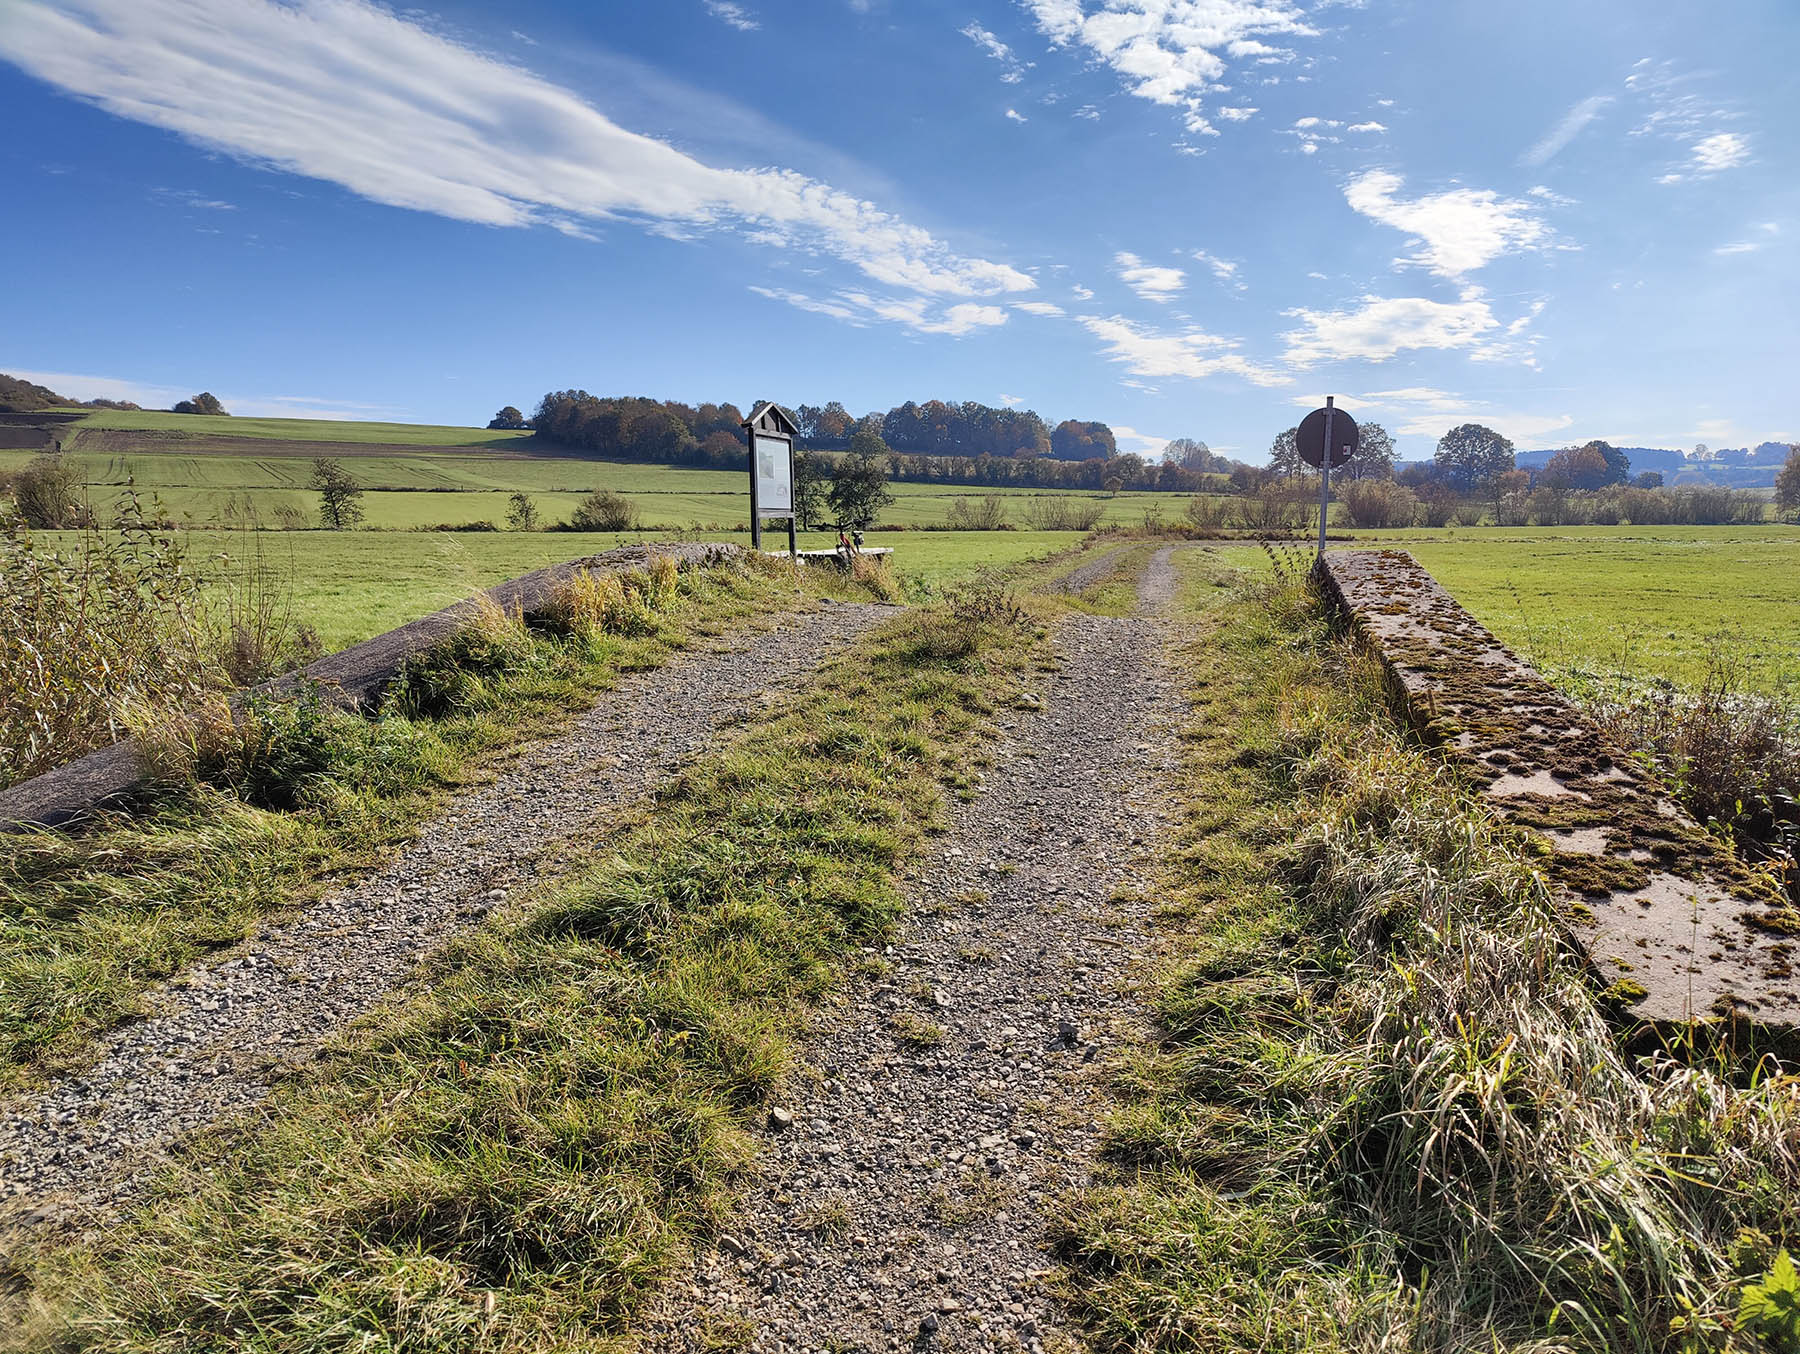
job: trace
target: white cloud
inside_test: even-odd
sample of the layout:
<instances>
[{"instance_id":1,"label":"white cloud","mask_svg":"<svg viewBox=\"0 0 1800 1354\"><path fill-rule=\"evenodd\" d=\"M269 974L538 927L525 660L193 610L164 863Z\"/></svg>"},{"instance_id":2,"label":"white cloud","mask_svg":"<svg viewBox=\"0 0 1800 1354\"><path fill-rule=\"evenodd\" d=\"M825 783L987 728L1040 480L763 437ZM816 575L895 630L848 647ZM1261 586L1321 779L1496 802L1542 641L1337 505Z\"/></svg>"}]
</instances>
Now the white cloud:
<instances>
[{"instance_id":1,"label":"white cloud","mask_svg":"<svg viewBox=\"0 0 1800 1354\"><path fill-rule=\"evenodd\" d=\"M1099 109L1092 104L1080 106L1073 114L1076 118L1087 120L1098 120L1101 115Z\"/></svg>"},{"instance_id":2,"label":"white cloud","mask_svg":"<svg viewBox=\"0 0 1800 1354\"><path fill-rule=\"evenodd\" d=\"M1176 376L1198 379L1216 375L1235 375L1263 387L1290 383L1287 375L1252 363L1234 350L1234 343L1193 329L1177 334L1160 333L1119 317L1081 317L1080 323L1104 344L1110 360L1124 365L1134 376L1154 378Z\"/></svg>"},{"instance_id":3,"label":"white cloud","mask_svg":"<svg viewBox=\"0 0 1800 1354\"><path fill-rule=\"evenodd\" d=\"M1007 408L1011 408L1023 402L1025 398L1008 394L1001 394L999 397L1000 402Z\"/></svg>"},{"instance_id":4,"label":"white cloud","mask_svg":"<svg viewBox=\"0 0 1800 1354\"><path fill-rule=\"evenodd\" d=\"M1003 68L1001 79L1003 83L1016 84L1022 80L1026 63L1021 63L1007 44L976 22L971 22L959 31L995 60L1001 63Z\"/></svg>"},{"instance_id":5,"label":"white cloud","mask_svg":"<svg viewBox=\"0 0 1800 1354\"><path fill-rule=\"evenodd\" d=\"M1071 287L1071 293L1078 301L1087 301L1093 299L1095 294L1092 290L1078 284Z\"/></svg>"},{"instance_id":6,"label":"white cloud","mask_svg":"<svg viewBox=\"0 0 1800 1354\"><path fill-rule=\"evenodd\" d=\"M1164 302L1185 287L1185 273L1181 269L1147 264L1138 256L1129 252L1120 252L1114 257L1118 276L1144 300Z\"/></svg>"},{"instance_id":7,"label":"white cloud","mask_svg":"<svg viewBox=\"0 0 1800 1354\"><path fill-rule=\"evenodd\" d=\"M1732 255L1756 252L1763 247L1762 242L1758 241L1739 241L1717 247L1713 252L1718 255Z\"/></svg>"},{"instance_id":8,"label":"white cloud","mask_svg":"<svg viewBox=\"0 0 1800 1354\"><path fill-rule=\"evenodd\" d=\"M119 116L154 125L251 163L332 182L377 202L493 226L513 227L626 219L663 234L734 228L836 256L883 285L955 297L1032 290L1033 279L1009 265L960 255L925 231L825 183L782 169L731 170L713 167L665 143L622 128L572 92L520 68L462 46L362 0L316 0L297 7L264 0L13 0L0 11L0 52L39 78Z\"/></svg>"},{"instance_id":9,"label":"white cloud","mask_svg":"<svg viewBox=\"0 0 1800 1354\"><path fill-rule=\"evenodd\" d=\"M1388 129L1385 125L1377 121L1371 120L1350 125L1346 130L1351 133L1385 133Z\"/></svg>"},{"instance_id":10,"label":"white cloud","mask_svg":"<svg viewBox=\"0 0 1800 1354\"><path fill-rule=\"evenodd\" d=\"M1486 302L1474 299L1449 304L1424 298L1381 298L1367 295L1356 309L1324 312L1301 308L1286 313L1302 321L1304 327L1285 333L1287 361L1303 368L1327 360L1357 359L1380 362L1406 350L1473 348L1500 326Z\"/></svg>"},{"instance_id":11,"label":"white cloud","mask_svg":"<svg viewBox=\"0 0 1800 1354\"><path fill-rule=\"evenodd\" d=\"M1518 199L1503 199L1491 190L1455 189L1406 201L1395 196L1404 179L1388 171L1369 171L1352 180L1343 191L1350 206L1359 213L1413 236L1423 247L1417 255L1402 261L1424 266L1437 275L1453 278L1480 267L1505 253L1542 247L1551 238L1548 228L1537 218L1534 204Z\"/></svg>"},{"instance_id":12,"label":"white cloud","mask_svg":"<svg viewBox=\"0 0 1800 1354\"><path fill-rule=\"evenodd\" d=\"M1693 156L1697 173L1715 173L1742 165L1749 160L1749 148L1747 140L1743 136L1732 133L1719 133L1702 139L1693 146Z\"/></svg>"},{"instance_id":13,"label":"white cloud","mask_svg":"<svg viewBox=\"0 0 1800 1354\"><path fill-rule=\"evenodd\" d=\"M730 0L703 0L706 9L713 15L732 27L742 31L753 31L760 28L760 22L747 10L741 5Z\"/></svg>"},{"instance_id":14,"label":"white cloud","mask_svg":"<svg viewBox=\"0 0 1800 1354\"><path fill-rule=\"evenodd\" d=\"M1060 317L1066 313L1063 308L1052 303L1040 301L1013 302L1015 308L1023 312L1042 317Z\"/></svg>"},{"instance_id":15,"label":"white cloud","mask_svg":"<svg viewBox=\"0 0 1800 1354\"><path fill-rule=\"evenodd\" d=\"M1121 452L1137 454L1147 459L1157 458L1173 438L1146 433L1125 425L1113 424L1112 429L1116 444Z\"/></svg>"},{"instance_id":16,"label":"white cloud","mask_svg":"<svg viewBox=\"0 0 1800 1354\"><path fill-rule=\"evenodd\" d=\"M1521 156L1520 164L1531 167L1539 167L1549 162L1565 148L1608 106L1614 101L1611 95L1594 95L1580 101L1571 107L1559 123Z\"/></svg>"},{"instance_id":17,"label":"white cloud","mask_svg":"<svg viewBox=\"0 0 1800 1354\"><path fill-rule=\"evenodd\" d=\"M1215 110L1218 116L1228 121L1239 122L1246 121L1255 115L1261 109L1247 106L1225 106Z\"/></svg>"},{"instance_id":18,"label":"white cloud","mask_svg":"<svg viewBox=\"0 0 1800 1354\"><path fill-rule=\"evenodd\" d=\"M1430 387L1414 387L1394 390L1370 392L1359 397L1343 396L1338 402L1362 417L1366 413L1391 426L1389 431L1403 435L1437 438L1450 428L1466 422L1481 423L1518 442L1541 438L1570 427L1574 421L1569 414L1544 414L1501 409L1482 401ZM1310 405L1310 400L1296 400L1295 404Z\"/></svg>"},{"instance_id":19,"label":"white cloud","mask_svg":"<svg viewBox=\"0 0 1800 1354\"><path fill-rule=\"evenodd\" d=\"M1292 50L1270 45L1265 39L1317 36L1298 6L1288 0L1100 0L1090 6L1089 0L1020 0L1036 19L1039 28L1056 46L1080 45L1114 70L1132 94L1158 104L1181 109L1187 131L1198 134L1217 134L1204 113L1205 95L1223 89L1228 59L1254 63L1278 63L1292 59Z\"/></svg>"},{"instance_id":20,"label":"white cloud","mask_svg":"<svg viewBox=\"0 0 1800 1354\"><path fill-rule=\"evenodd\" d=\"M1005 117L1019 123L1024 123L1029 120L1014 109L1009 107L1005 111Z\"/></svg>"}]
</instances>

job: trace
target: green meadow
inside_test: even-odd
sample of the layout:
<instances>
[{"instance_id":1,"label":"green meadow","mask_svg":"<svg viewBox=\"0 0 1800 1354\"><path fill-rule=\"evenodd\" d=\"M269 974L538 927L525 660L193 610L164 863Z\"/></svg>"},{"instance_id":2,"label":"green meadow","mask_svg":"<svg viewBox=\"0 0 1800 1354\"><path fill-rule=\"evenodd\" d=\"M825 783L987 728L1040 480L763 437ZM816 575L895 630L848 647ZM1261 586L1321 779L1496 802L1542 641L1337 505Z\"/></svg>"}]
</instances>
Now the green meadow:
<instances>
[{"instance_id":1,"label":"green meadow","mask_svg":"<svg viewBox=\"0 0 1800 1354\"><path fill-rule=\"evenodd\" d=\"M1769 525L1752 527L1683 527L1473 528L1356 533L1360 542L1407 549L1466 607L1516 651L1566 685L1611 680L1620 674L1697 684L1714 664L1725 664L1745 686L1767 690L1800 687L1800 527Z\"/></svg>"},{"instance_id":2,"label":"green meadow","mask_svg":"<svg viewBox=\"0 0 1800 1354\"><path fill-rule=\"evenodd\" d=\"M155 412L102 411L71 429L69 451L103 520L122 489L132 485L189 533L193 557L209 572L227 571L255 550L292 577L297 609L331 647L352 643L525 570L633 540L676 533L746 541L747 494L742 474L543 453L528 433L402 424L239 418L208 420ZM1446 528L1351 532L1357 543L1408 548L1470 609L1516 650L1567 684L1610 679L1619 672L1692 684L1723 661L1746 683L1766 690L1800 683L1800 528L1768 525L1755 527ZM1015 530L983 533L876 532L870 543L894 546L896 571L915 586L935 586L983 567L1005 568L1042 558L1074 543L1074 535L1026 530L1032 498L1072 496L1099 503L1102 527L1140 527L1150 517L1179 522L1188 500L1175 494L1021 490L897 483L881 524L900 528L942 525L956 500L1000 494ZM583 497L602 488L625 494L638 507L641 531L622 537L562 533L440 532L428 528L485 522L504 525L511 493L527 492L545 523L564 521ZM348 533L244 528L313 526L318 496L307 487L313 454L339 454L364 488L365 529ZM24 466L33 453L0 450L0 474ZM832 538L819 533L804 544L824 547Z\"/></svg>"}]
</instances>

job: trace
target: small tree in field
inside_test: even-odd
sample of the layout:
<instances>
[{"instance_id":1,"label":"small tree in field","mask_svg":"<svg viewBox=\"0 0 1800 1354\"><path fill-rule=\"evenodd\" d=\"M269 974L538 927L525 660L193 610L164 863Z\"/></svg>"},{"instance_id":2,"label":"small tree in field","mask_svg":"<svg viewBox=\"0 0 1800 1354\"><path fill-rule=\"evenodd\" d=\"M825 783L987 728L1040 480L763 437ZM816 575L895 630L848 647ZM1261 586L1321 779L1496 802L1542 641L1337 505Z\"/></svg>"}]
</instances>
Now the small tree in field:
<instances>
[{"instance_id":1,"label":"small tree in field","mask_svg":"<svg viewBox=\"0 0 1800 1354\"><path fill-rule=\"evenodd\" d=\"M509 528L518 531L537 531L540 526L540 518L536 506L528 495L521 491L516 491L510 496L507 517Z\"/></svg>"},{"instance_id":2,"label":"small tree in field","mask_svg":"<svg viewBox=\"0 0 1800 1354\"><path fill-rule=\"evenodd\" d=\"M1779 511L1783 516L1800 514L1800 444L1790 446L1788 455L1782 469L1778 474L1776 482L1776 498Z\"/></svg>"},{"instance_id":3,"label":"small tree in field","mask_svg":"<svg viewBox=\"0 0 1800 1354\"><path fill-rule=\"evenodd\" d=\"M229 416L227 411L211 392L202 392L191 399L177 402L171 412L212 416Z\"/></svg>"},{"instance_id":4,"label":"small tree in field","mask_svg":"<svg viewBox=\"0 0 1800 1354\"><path fill-rule=\"evenodd\" d=\"M521 430L527 426L525 416L518 408L508 405L499 410L487 426L491 430Z\"/></svg>"},{"instance_id":5,"label":"small tree in field","mask_svg":"<svg viewBox=\"0 0 1800 1354\"><path fill-rule=\"evenodd\" d=\"M860 426L852 436L849 453L838 464L827 497L830 509L838 523L860 527L872 523L882 508L893 502L893 496L887 486L887 446L879 434Z\"/></svg>"},{"instance_id":6,"label":"small tree in field","mask_svg":"<svg viewBox=\"0 0 1800 1354\"><path fill-rule=\"evenodd\" d=\"M364 518L360 501L364 491L338 459L321 457L313 459L313 474L309 485L320 494L320 524L331 530L343 530L354 526Z\"/></svg>"}]
</instances>

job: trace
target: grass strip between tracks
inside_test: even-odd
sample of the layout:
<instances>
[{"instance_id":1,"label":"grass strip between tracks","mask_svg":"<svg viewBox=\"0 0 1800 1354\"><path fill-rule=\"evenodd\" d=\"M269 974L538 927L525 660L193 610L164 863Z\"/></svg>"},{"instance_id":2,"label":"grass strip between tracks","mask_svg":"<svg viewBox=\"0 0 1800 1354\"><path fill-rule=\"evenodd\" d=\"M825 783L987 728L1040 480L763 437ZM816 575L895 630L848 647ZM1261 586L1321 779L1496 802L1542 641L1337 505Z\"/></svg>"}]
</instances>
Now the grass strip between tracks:
<instances>
[{"instance_id":1,"label":"grass strip between tracks","mask_svg":"<svg viewBox=\"0 0 1800 1354\"><path fill-rule=\"evenodd\" d=\"M405 718L391 710L373 722L342 715L329 720L326 765L295 787L295 802L280 808L258 807L233 793L190 784L157 796L135 812L109 814L81 830L0 834L0 1091L76 1060L86 1039L136 1012L145 990L215 948L239 941L270 913L317 896L338 876L373 868L404 842L454 793L482 779L523 745L554 734L628 672L657 668L680 649L756 614L775 612L800 600L791 577L722 567L684 576L676 602L642 635L592 634L577 642L539 636L527 646L531 660L485 682L478 699L441 718ZM865 595L821 570L807 578L807 594Z\"/></svg>"},{"instance_id":2,"label":"grass strip between tracks","mask_svg":"<svg viewBox=\"0 0 1800 1354\"><path fill-rule=\"evenodd\" d=\"M1166 875L1160 912L1167 958L1157 997L1164 1035L1126 1073L1108 1139L1108 1173L1058 1223L1071 1300L1100 1350L1739 1350L1800 1348L1800 1290L1785 1251L1800 1240L1800 1092L1783 1067L1622 1053L1595 986L1558 924L1529 840L1498 825L1440 762L1408 741L1386 712L1373 662L1330 634L1316 600L1291 569L1228 589L1219 563L1193 564L1185 595L1200 617L1183 657L1193 685L1183 791L1188 807Z\"/></svg>"},{"instance_id":3,"label":"grass strip between tracks","mask_svg":"<svg viewBox=\"0 0 1800 1354\"><path fill-rule=\"evenodd\" d=\"M789 1068L809 1003L866 962L902 907L899 876L940 817L946 786L969 793L991 711L1027 664L1045 661L1035 624L999 624L946 609L902 613L827 667L779 713L692 768L641 813L594 843L589 861L448 947L430 984L327 1060L279 1087L264 1126L201 1146L136 1219L97 1243L51 1246L21 1263L20 1281L36 1284L22 1342L36 1348L115 1350L575 1350L608 1348L682 1246L722 1218L750 1149L742 1128Z\"/></svg>"}]
</instances>

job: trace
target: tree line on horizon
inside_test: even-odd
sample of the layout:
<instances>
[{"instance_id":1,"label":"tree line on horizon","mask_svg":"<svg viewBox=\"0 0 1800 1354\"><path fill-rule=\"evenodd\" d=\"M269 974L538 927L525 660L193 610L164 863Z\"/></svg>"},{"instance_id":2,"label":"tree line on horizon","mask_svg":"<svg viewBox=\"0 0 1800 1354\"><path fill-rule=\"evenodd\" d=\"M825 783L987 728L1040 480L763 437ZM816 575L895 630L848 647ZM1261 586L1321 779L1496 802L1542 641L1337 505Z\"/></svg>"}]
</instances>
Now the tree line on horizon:
<instances>
[{"instance_id":1,"label":"tree line on horizon","mask_svg":"<svg viewBox=\"0 0 1800 1354\"><path fill-rule=\"evenodd\" d=\"M1213 454L1202 441L1184 437L1167 444L1162 462L1119 451L1113 430L1103 422L1068 418L1052 426L1033 410L931 400L906 402L887 411L854 416L837 400L788 410L799 430L799 447L812 452L846 453L856 441L886 457L890 479L998 487L1199 491L1211 486L1218 476L1255 469ZM618 459L735 470L744 467L747 450L741 431L743 412L734 402L689 404L637 396L597 397L581 389L546 393L529 419L513 405L502 409L488 426L497 429L530 429L546 441Z\"/></svg>"}]
</instances>

